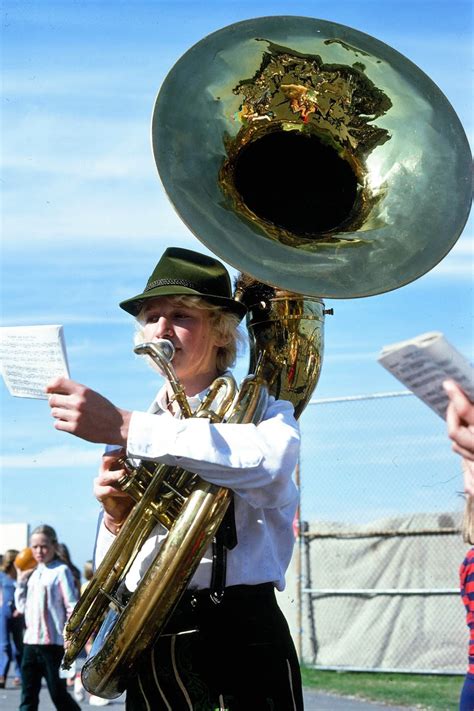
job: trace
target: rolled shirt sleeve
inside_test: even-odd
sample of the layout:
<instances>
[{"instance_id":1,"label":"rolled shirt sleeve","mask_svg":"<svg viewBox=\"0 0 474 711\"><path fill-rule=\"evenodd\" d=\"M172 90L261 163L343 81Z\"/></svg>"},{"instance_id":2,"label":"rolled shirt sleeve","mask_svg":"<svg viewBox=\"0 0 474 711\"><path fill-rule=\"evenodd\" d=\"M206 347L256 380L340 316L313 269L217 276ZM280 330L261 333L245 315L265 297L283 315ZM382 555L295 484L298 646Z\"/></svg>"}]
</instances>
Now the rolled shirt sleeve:
<instances>
[{"instance_id":1,"label":"rolled shirt sleeve","mask_svg":"<svg viewBox=\"0 0 474 711\"><path fill-rule=\"evenodd\" d=\"M160 417L150 413L134 412L131 419L127 447L129 456L181 467L199 475L203 479L216 485L229 487L245 499L251 506L268 508L284 506L294 495L294 485L291 477L298 459L300 437L298 425L294 418L292 403L271 398L265 416L259 424L213 424L208 419L192 418L179 420L163 412Z\"/></svg>"}]
</instances>

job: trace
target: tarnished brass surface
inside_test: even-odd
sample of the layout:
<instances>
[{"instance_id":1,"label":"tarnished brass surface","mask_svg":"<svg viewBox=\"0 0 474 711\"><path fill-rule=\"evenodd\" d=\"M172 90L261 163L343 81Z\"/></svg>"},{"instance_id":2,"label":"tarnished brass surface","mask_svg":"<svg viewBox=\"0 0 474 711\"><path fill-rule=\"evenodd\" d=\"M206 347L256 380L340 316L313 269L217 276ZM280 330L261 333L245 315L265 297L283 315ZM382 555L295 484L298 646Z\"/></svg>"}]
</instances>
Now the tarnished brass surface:
<instances>
[{"instance_id":1,"label":"tarnished brass surface","mask_svg":"<svg viewBox=\"0 0 474 711\"><path fill-rule=\"evenodd\" d=\"M278 296L251 307L248 319L249 336L254 343L251 353L250 372L254 372L267 383L270 394L276 398L290 401L294 406L297 419L309 401L318 381L322 365L323 348L324 305L321 300L298 297L298 295Z\"/></svg>"}]
</instances>

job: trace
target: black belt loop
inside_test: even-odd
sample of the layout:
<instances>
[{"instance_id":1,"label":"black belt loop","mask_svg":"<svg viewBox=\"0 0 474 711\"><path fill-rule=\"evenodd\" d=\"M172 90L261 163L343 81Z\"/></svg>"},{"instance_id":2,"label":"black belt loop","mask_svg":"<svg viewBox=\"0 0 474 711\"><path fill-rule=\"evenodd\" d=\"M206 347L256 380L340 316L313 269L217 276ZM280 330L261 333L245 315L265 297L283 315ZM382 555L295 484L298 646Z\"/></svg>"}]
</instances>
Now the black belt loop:
<instances>
[{"instance_id":1,"label":"black belt loop","mask_svg":"<svg viewBox=\"0 0 474 711\"><path fill-rule=\"evenodd\" d=\"M212 573L210 589L210 598L215 604L219 604L222 600L224 596L226 579L227 555L227 549L232 550L237 544L237 537L235 521L234 499L232 494L230 502L224 517L213 541L213 554Z\"/></svg>"}]
</instances>

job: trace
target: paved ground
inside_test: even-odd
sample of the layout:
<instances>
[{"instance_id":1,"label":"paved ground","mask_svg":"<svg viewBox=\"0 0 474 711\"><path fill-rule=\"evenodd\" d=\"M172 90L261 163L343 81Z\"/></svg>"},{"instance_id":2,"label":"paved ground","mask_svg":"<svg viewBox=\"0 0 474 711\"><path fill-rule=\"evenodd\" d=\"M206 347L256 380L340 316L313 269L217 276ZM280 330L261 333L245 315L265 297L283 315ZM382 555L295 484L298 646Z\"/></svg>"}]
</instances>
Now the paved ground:
<instances>
[{"instance_id":1,"label":"paved ground","mask_svg":"<svg viewBox=\"0 0 474 711\"><path fill-rule=\"evenodd\" d=\"M319 693L305 689L305 711L401 711L401 707L396 707L328 695ZM4 711L18 711L20 699L20 690L12 687L11 683L7 679L6 689L0 689L0 708ZM47 689L43 687L40 698L39 711L54 711L55 708L50 699ZM109 711L124 711L125 708L123 699L121 698L112 702L107 706L103 707L111 710ZM86 700L80 704L82 709L91 709L91 707ZM411 711L407 707L403 707L403 711Z\"/></svg>"}]
</instances>

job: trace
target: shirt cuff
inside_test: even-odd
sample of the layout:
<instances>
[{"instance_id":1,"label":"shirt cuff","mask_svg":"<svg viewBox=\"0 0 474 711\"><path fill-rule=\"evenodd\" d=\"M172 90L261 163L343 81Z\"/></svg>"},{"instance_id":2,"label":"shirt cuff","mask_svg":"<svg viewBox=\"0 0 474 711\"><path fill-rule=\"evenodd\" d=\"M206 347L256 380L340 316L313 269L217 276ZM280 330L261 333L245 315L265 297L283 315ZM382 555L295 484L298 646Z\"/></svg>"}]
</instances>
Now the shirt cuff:
<instances>
[{"instance_id":1,"label":"shirt cuff","mask_svg":"<svg viewBox=\"0 0 474 711\"><path fill-rule=\"evenodd\" d=\"M155 459L166 455L174 451L177 437L185 425L184 421L179 420L164 415L160 417L149 413L134 411L130 419L127 443L127 454L132 457Z\"/></svg>"}]
</instances>

